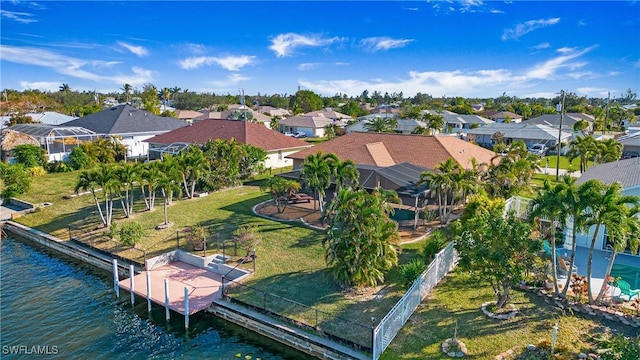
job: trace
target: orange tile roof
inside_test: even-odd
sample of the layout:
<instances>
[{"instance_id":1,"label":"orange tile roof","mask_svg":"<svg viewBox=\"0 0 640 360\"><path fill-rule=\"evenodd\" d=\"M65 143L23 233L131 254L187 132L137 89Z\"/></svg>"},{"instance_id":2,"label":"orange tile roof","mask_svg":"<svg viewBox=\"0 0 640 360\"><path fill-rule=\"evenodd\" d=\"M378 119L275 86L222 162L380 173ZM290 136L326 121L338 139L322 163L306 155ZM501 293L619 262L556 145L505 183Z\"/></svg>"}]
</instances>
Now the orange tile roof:
<instances>
[{"instance_id":1,"label":"orange tile roof","mask_svg":"<svg viewBox=\"0 0 640 360\"><path fill-rule=\"evenodd\" d=\"M433 169L440 163L451 157L465 169L471 168L471 158L475 158L478 163L490 163L496 154L492 151L473 144L455 137L447 136L428 136L420 135L360 132L353 132L316 145L312 148L307 149L291 154L288 158L304 160L308 155L321 151L325 153L333 153L343 160L349 159L360 165L382 166L377 163L388 163L387 154L393 163L398 164L406 162L424 168ZM386 154L376 151L369 151L372 148L379 151L380 145L370 145L381 142L386 150Z\"/></svg>"},{"instance_id":2,"label":"orange tile roof","mask_svg":"<svg viewBox=\"0 0 640 360\"><path fill-rule=\"evenodd\" d=\"M203 144L210 140L220 139L225 140L235 139L239 142L256 146L269 151L285 149L310 147L312 145L302 140L296 138L290 137L278 132L267 128L263 125L245 121L231 120L217 120L210 119L200 121L191 125L162 134L146 140L144 142L159 144L168 144L176 142Z\"/></svg>"}]
</instances>

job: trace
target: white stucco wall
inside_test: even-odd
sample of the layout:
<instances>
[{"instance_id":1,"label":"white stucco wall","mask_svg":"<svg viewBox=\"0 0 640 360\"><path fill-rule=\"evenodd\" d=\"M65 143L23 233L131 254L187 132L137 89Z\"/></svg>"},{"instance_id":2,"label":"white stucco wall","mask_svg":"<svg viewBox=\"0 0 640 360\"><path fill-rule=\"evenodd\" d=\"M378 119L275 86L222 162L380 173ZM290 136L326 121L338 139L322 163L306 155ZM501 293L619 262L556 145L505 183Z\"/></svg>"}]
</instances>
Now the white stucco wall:
<instances>
[{"instance_id":1,"label":"white stucco wall","mask_svg":"<svg viewBox=\"0 0 640 360\"><path fill-rule=\"evenodd\" d=\"M289 166L293 166L293 160L285 157L304 149L305 148L298 148L296 149L285 150L279 151L275 151L269 152L265 161L265 168L281 168Z\"/></svg>"}]
</instances>

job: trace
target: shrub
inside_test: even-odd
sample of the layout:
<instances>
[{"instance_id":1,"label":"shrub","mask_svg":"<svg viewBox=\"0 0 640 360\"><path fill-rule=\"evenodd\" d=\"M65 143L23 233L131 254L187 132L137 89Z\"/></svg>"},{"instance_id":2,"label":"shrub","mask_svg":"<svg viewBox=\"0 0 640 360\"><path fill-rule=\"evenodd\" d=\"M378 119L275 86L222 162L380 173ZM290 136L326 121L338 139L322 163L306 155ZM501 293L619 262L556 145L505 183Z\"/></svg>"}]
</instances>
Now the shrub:
<instances>
[{"instance_id":1,"label":"shrub","mask_svg":"<svg viewBox=\"0 0 640 360\"><path fill-rule=\"evenodd\" d=\"M428 264L432 261L435 256L443 247L446 244L447 240L443 232L439 229L433 231L431 235L424 244L422 248L422 255L424 263Z\"/></svg>"},{"instance_id":2,"label":"shrub","mask_svg":"<svg viewBox=\"0 0 640 360\"><path fill-rule=\"evenodd\" d=\"M124 245L135 246L136 244L142 237L144 235L142 226L138 223L132 222L124 223L121 227L119 233L121 241Z\"/></svg>"},{"instance_id":3,"label":"shrub","mask_svg":"<svg viewBox=\"0 0 640 360\"><path fill-rule=\"evenodd\" d=\"M640 353L640 337L633 337L615 336L610 338L605 338L598 341L599 345L607 348L609 350L600 354L600 359L605 360L637 360Z\"/></svg>"},{"instance_id":4,"label":"shrub","mask_svg":"<svg viewBox=\"0 0 640 360\"><path fill-rule=\"evenodd\" d=\"M35 166L28 169L29 174L33 177L39 177L47 174L46 170L41 166Z\"/></svg>"},{"instance_id":5,"label":"shrub","mask_svg":"<svg viewBox=\"0 0 640 360\"><path fill-rule=\"evenodd\" d=\"M421 274L425 270L425 266L424 262L419 259L415 259L410 262L406 264L401 265L399 268L400 273L403 279L403 286L410 287Z\"/></svg>"},{"instance_id":6,"label":"shrub","mask_svg":"<svg viewBox=\"0 0 640 360\"><path fill-rule=\"evenodd\" d=\"M70 172L74 170L71 166L71 165L65 162L61 161L55 161L48 163L46 167L46 170L51 173L55 173Z\"/></svg>"},{"instance_id":7,"label":"shrub","mask_svg":"<svg viewBox=\"0 0 640 360\"><path fill-rule=\"evenodd\" d=\"M235 242L243 249L246 251L246 256L248 256L254 251L255 251L261 239L261 235L258 230L257 226L247 225L243 225L236 229L233 233Z\"/></svg>"},{"instance_id":8,"label":"shrub","mask_svg":"<svg viewBox=\"0 0 640 360\"><path fill-rule=\"evenodd\" d=\"M32 179L27 169L23 164L10 164L2 167L0 174L0 176L5 185L5 187L0 194L1 198L8 199L24 193L28 191L30 187Z\"/></svg>"}]
</instances>

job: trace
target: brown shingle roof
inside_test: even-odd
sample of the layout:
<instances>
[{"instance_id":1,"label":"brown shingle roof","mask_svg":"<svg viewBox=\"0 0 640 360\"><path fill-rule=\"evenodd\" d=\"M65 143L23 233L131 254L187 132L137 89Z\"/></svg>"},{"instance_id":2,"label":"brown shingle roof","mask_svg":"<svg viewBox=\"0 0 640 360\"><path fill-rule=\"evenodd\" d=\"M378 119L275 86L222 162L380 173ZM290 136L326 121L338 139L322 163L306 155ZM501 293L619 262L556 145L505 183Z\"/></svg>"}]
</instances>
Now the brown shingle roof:
<instances>
[{"instance_id":1,"label":"brown shingle roof","mask_svg":"<svg viewBox=\"0 0 640 360\"><path fill-rule=\"evenodd\" d=\"M359 132L353 132L316 145L312 148L307 149L291 154L288 158L304 160L308 155L321 151L325 153L333 153L343 160L349 159L360 165L376 165L381 159L374 159L376 153L369 150L370 144L383 143L394 164L399 164L405 162L428 169L434 169L440 163L451 157L465 169L471 168L471 158L475 158L478 163L490 163L496 154L492 151L454 137L446 136L427 136L419 135Z\"/></svg>"},{"instance_id":2,"label":"brown shingle roof","mask_svg":"<svg viewBox=\"0 0 640 360\"><path fill-rule=\"evenodd\" d=\"M290 137L273 130L271 130L262 125L245 121L229 120L214 120L210 119L200 121L191 125L162 134L146 140L145 141L149 143L160 144L170 144L176 142L203 144L212 139L216 139L229 140L233 138L239 142L256 146L269 151L294 148L310 147L310 144L302 140Z\"/></svg>"}]
</instances>

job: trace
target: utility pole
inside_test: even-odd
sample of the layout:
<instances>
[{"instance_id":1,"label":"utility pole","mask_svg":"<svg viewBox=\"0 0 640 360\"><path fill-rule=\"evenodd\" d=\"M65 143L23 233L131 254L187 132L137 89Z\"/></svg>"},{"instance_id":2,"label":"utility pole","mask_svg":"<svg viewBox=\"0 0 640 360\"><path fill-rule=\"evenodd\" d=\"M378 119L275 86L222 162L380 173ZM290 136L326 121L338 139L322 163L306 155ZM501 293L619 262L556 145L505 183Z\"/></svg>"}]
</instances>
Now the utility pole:
<instances>
[{"instance_id":1,"label":"utility pole","mask_svg":"<svg viewBox=\"0 0 640 360\"><path fill-rule=\"evenodd\" d=\"M556 147L557 147L557 152L556 175L556 181L559 181L560 153L561 155L562 143L561 144L562 136L562 129L564 117L565 103L565 91L561 89L561 93L560 116L560 121L558 139Z\"/></svg>"},{"instance_id":2,"label":"utility pole","mask_svg":"<svg viewBox=\"0 0 640 360\"><path fill-rule=\"evenodd\" d=\"M608 93L608 97L605 106L605 116L603 124L602 134L604 135L606 132L607 123L608 117L609 106L610 98L610 90Z\"/></svg>"}]
</instances>

